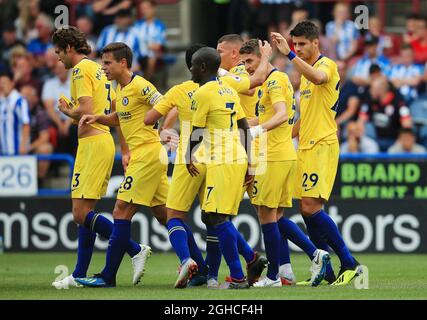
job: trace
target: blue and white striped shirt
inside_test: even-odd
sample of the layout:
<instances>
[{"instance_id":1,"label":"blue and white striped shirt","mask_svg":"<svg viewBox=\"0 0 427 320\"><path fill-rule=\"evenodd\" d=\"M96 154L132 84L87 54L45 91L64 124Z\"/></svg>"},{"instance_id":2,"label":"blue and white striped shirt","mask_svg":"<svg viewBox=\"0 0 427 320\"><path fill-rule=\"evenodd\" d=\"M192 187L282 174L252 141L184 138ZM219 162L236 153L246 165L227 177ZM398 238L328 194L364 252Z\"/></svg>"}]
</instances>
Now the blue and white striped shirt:
<instances>
[{"instance_id":1,"label":"blue and white striped shirt","mask_svg":"<svg viewBox=\"0 0 427 320\"><path fill-rule=\"evenodd\" d=\"M18 91L14 89L8 96L0 99L0 154L5 155L14 155L19 154L19 149L22 139L22 131L23 125L30 124L30 116L28 102L20 95Z\"/></svg>"},{"instance_id":2,"label":"blue and white striped shirt","mask_svg":"<svg viewBox=\"0 0 427 320\"><path fill-rule=\"evenodd\" d=\"M355 23L349 20L346 20L341 28L338 28L335 21L331 21L326 24L326 34L327 38L332 38L336 36L339 39L336 43L336 54L338 59L341 59L347 56L351 48L351 43L359 38L359 32L356 27Z\"/></svg>"},{"instance_id":3,"label":"blue and white striped shirt","mask_svg":"<svg viewBox=\"0 0 427 320\"><path fill-rule=\"evenodd\" d=\"M353 67L351 73L351 77L356 76L364 79L368 79L369 77L369 69L372 64L377 64L381 69L382 73L386 75L388 77L390 73L390 69L391 65L390 61L384 56L379 56L373 59L372 59L365 55L365 56L360 59L356 63Z\"/></svg>"},{"instance_id":4,"label":"blue and white striped shirt","mask_svg":"<svg viewBox=\"0 0 427 320\"><path fill-rule=\"evenodd\" d=\"M113 24L105 27L101 32L101 33L96 44L96 50L99 51L107 45L114 42L122 42L129 46L132 50L134 59L133 60L134 64L140 56L140 46L138 37L134 33L132 27L125 31L121 31L117 29L117 26Z\"/></svg>"},{"instance_id":5,"label":"blue and white striped shirt","mask_svg":"<svg viewBox=\"0 0 427 320\"><path fill-rule=\"evenodd\" d=\"M414 64L408 65L398 64L392 66L389 75L389 79L397 78L398 79L404 79L418 77L423 75L424 71L424 67L418 64ZM410 85L405 85L400 88L400 92L407 102L412 100L418 97L418 93L417 88L409 86Z\"/></svg>"},{"instance_id":6,"label":"blue and white striped shirt","mask_svg":"<svg viewBox=\"0 0 427 320\"><path fill-rule=\"evenodd\" d=\"M163 22L158 19L154 19L153 22L148 22L144 19L142 19L137 21L134 25L133 29L138 38L140 47L139 50L142 57L154 57L155 53L149 49L149 45L154 43L159 44L163 46L166 44L166 27Z\"/></svg>"}]
</instances>

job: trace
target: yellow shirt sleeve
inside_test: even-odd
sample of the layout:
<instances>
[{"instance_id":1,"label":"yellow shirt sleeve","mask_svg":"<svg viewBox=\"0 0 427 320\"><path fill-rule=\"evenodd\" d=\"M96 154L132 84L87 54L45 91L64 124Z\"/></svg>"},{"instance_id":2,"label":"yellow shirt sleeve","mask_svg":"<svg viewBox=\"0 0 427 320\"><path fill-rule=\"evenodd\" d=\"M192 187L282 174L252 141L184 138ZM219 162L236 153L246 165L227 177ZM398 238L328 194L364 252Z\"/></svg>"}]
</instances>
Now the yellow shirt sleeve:
<instances>
[{"instance_id":1,"label":"yellow shirt sleeve","mask_svg":"<svg viewBox=\"0 0 427 320\"><path fill-rule=\"evenodd\" d=\"M328 81L328 83L331 78L331 77L333 70L332 62L331 61L323 60L321 61L320 61L317 67L318 70L321 70L326 73Z\"/></svg>"},{"instance_id":2,"label":"yellow shirt sleeve","mask_svg":"<svg viewBox=\"0 0 427 320\"><path fill-rule=\"evenodd\" d=\"M171 95L169 90L157 104L155 104L154 109L164 116L170 112L175 106L173 101L175 101Z\"/></svg>"},{"instance_id":3,"label":"yellow shirt sleeve","mask_svg":"<svg viewBox=\"0 0 427 320\"><path fill-rule=\"evenodd\" d=\"M270 97L271 103L273 106L275 103L282 102L286 102L286 98L284 93L284 89L283 85L279 79L275 79L273 80L269 80L267 83L267 93Z\"/></svg>"},{"instance_id":4,"label":"yellow shirt sleeve","mask_svg":"<svg viewBox=\"0 0 427 320\"><path fill-rule=\"evenodd\" d=\"M82 68L78 68L73 70L73 81L75 85L75 99L77 100L82 97L87 96L89 97L93 97L93 80L90 76L89 71Z\"/></svg>"},{"instance_id":5,"label":"yellow shirt sleeve","mask_svg":"<svg viewBox=\"0 0 427 320\"><path fill-rule=\"evenodd\" d=\"M245 76L223 76L225 77L221 77L221 81L223 81L226 83L239 93L243 93L247 92L250 88L250 81L249 77Z\"/></svg>"},{"instance_id":6,"label":"yellow shirt sleeve","mask_svg":"<svg viewBox=\"0 0 427 320\"><path fill-rule=\"evenodd\" d=\"M156 87L147 81L145 85L141 91L140 94L143 100L147 105L154 106L160 101L162 100L163 96L156 88L154 88Z\"/></svg>"},{"instance_id":7,"label":"yellow shirt sleeve","mask_svg":"<svg viewBox=\"0 0 427 320\"><path fill-rule=\"evenodd\" d=\"M193 110L192 121L192 125L196 127L204 128L206 125L208 112L210 107L208 103L206 103L206 101L210 101L209 96L205 95L197 94L197 91L195 95L193 98L192 105L191 109Z\"/></svg>"}]
</instances>

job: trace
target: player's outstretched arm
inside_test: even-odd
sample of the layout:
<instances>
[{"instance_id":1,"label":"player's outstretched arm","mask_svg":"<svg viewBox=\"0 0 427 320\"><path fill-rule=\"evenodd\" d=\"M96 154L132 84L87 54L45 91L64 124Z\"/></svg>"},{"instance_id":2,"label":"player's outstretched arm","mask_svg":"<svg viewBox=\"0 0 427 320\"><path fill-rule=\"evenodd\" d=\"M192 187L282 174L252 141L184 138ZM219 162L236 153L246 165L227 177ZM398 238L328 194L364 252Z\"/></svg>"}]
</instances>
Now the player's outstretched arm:
<instances>
[{"instance_id":1,"label":"player's outstretched arm","mask_svg":"<svg viewBox=\"0 0 427 320\"><path fill-rule=\"evenodd\" d=\"M250 81L250 89L260 86L266 79L268 75L269 66L269 62L272 54L272 49L270 44L266 41L262 42L263 41L259 40L259 48L261 55L261 59L260 63L258 67L255 71L254 74L249 77Z\"/></svg>"},{"instance_id":2,"label":"player's outstretched arm","mask_svg":"<svg viewBox=\"0 0 427 320\"><path fill-rule=\"evenodd\" d=\"M174 107L167 115L162 126L162 130L165 129L169 129L173 128L177 120L179 115L177 107Z\"/></svg>"},{"instance_id":3,"label":"player's outstretched arm","mask_svg":"<svg viewBox=\"0 0 427 320\"><path fill-rule=\"evenodd\" d=\"M294 138L298 136L299 136L300 124L300 119L298 119L296 123L294 125L292 129L292 138Z\"/></svg>"},{"instance_id":4,"label":"player's outstretched arm","mask_svg":"<svg viewBox=\"0 0 427 320\"><path fill-rule=\"evenodd\" d=\"M193 127L189 140L188 146L185 159L186 159L186 165L187 169L191 176L195 176L199 174L199 172L193 162L194 157L194 153L196 149L196 146L202 141L203 137L204 136L199 134L203 128L195 127Z\"/></svg>"},{"instance_id":5,"label":"player's outstretched arm","mask_svg":"<svg viewBox=\"0 0 427 320\"><path fill-rule=\"evenodd\" d=\"M116 112L114 112L108 115L93 115L89 114L83 115L80 119L79 124L79 128L83 127L83 126L92 124L96 122L100 124L105 125L111 127L120 125L118 117Z\"/></svg>"},{"instance_id":6,"label":"player's outstretched arm","mask_svg":"<svg viewBox=\"0 0 427 320\"><path fill-rule=\"evenodd\" d=\"M304 77L316 85L320 85L328 82L329 80L327 75L324 71L316 69L295 55L295 53L291 52L289 45L284 37L280 33L272 32L271 35L273 42L282 53L289 57L289 58L299 72L304 75Z\"/></svg>"},{"instance_id":7,"label":"player's outstretched arm","mask_svg":"<svg viewBox=\"0 0 427 320\"><path fill-rule=\"evenodd\" d=\"M248 159L248 169L245 177L244 186L250 185L254 180L254 170L252 170L251 165L252 161L251 160L251 148L252 138L250 132L250 128L248 122L246 118L243 118L236 121L239 128L240 129L244 131L244 135L240 135L242 145L243 145L246 151Z\"/></svg>"},{"instance_id":8,"label":"player's outstretched arm","mask_svg":"<svg viewBox=\"0 0 427 320\"><path fill-rule=\"evenodd\" d=\"M146 113L144 120L144 124L147 125L153 125L163 116L160 112L153 108Z\"/></svg>"}]
</instances>

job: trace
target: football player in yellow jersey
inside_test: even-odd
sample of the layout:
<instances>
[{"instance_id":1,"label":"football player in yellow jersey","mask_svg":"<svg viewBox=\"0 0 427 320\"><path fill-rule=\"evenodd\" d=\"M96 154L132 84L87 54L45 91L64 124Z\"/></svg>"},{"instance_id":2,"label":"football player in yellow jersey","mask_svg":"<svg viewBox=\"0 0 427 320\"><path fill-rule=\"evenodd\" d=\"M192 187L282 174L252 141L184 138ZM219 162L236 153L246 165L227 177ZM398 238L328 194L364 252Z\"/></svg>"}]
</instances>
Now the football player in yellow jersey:
<instances>
[{"instance_id":1,"label":"football player in yellow jersey","mask_svg":"<svg viewBox=\"0 0 427 320\"><path fill-rule=\"evenodd\" d=\"M240 77L249 77L248 73L241 61L239 53L239 50L243 43L243 40L241 36L237 34L227 34L220 38L217 43L217 49L221 57L221 63L220 68ZM250 124L252 119L256 118L256 105L258 101L258 88L254 87L239 94L242 107Z\"/></svg>"},{"instance_id":2,"label":"football player in yellow jersey","mask_svg":"<svg viewBox=\"0 0 427 320\"><path fill-rule=\"evenodd\" d=\"M251 128L252 136L265 135L266 147L266 154L259 157L259 161L254 182L252 203L256 206L264 237L265 248L269 262L267 276L254 284L254 287L279 287L283 284L291 284L295 282L290 263L287 239L290 239L305 251L312 262L312 274L311 281L313 285L317 285L323 279L326 266L323 268L323 256L329 257L326 251L318 250L295 223L283 217L283 208L292 206L293 185L296 167L296 154L292 139L292 130L295 113L295 101L292 86L287 75L269 64L269 75L260 88L260 100L258 106L258 125ZM260 56L257 39L253 39L244 43L239 52L249 74L253 73L260 63Z\"/></svg>"},{"instance_id":3,"label":"football player in yellow jersey","mask_svg":"<svg viewBox=\"0 0 427 320\"><path fill-rule=\"evenodd\" d=\"M194 159L194 151L199 142L198 136L203 132L201 139L204 149L203 161L206 165L206 179L205 196L202 209L206 212L208 225L212 226L216 229L221 251L230 269L231 282L227 282L229 289L238 289L249 288L248 282L244 276L239 258L237 230L228 218L237 214L243 187L252 181L253 176L247 174L248 164L245 150L241 144L238 127L244 130L248 139L244 142L248 155L250 147L250 137L247 133L249 128L236 91L226 83L216 77L221 59L217 51L212 48L207 47L199 49L193 56L191 71L194 82L199 83L200 87L193 96L192 109L194 111L192 119L192 131L186 157L189 161L187 168L191 176L197 176L199 172L194 162L201 159Z\"/></svg>"},{"instance_id":4,"label":"football player in yellow jersey","mask_svg":"<svg viewBox=\"0 0 427 320\"><path fill-rule=\"evenodd\" d=\"M291 51L287 42L283 36L277 33L272 33L272 39L282 53L288 56L294 67L302 74L301 78L300 119L296 125L294 134L299 136L297 175L295 196L301 200L301 209L310 237L319 249L327 249L327 244L335 251L341 261L341 269L337 278L332 284L341 285L349 283L360 271L358 262L354 259L344 242L335 223L322 208L324 204L329 198L335 179L339 158L339 147L335 117L338 104L340 78L338 72L336 63L330 59L320 54L319 47L319 30L311 21L304 21L297 24L290 33L296 52ZM330 266L326 278L334 279L332 269Z\"/></svg>"},{"instance_id":5,"label":"football player in yellow jersey","mask_svg":"<svg viewBox=\"0 0 427 320\"><path fill-rule=\"evenodd\" d=\"M78 129L78 135L79 141L72 182L72 201L74 221L79 225L78 258L75 270L72 274L61 280L51 283L57 288L67 288L71 286L79 286L74 278L85 277L90 262L97 233L107 239L111 236L112 226L111 221L101 215L94 212L96 203L105 193L111 172L114 159L115 147L108 127L100 124L94 124ZM110 82L106 78L100 65L88 59L87 56L91 50L84 34L74 27L58 29L54 34L52 41L59 59L67 69L72 69L71 90L71 106L61 98L59 109L65 114L77 122L83 114L93 114L98 115L110 113L114 109L115 93ZM143 251L139 244L129 240L129 247L127 251L137 264L134 270L134 277L140 274L139 266L143 267L144 257L139 253Z\"/></svg>"},{"instance_id":6,"label":"football player in yellow jersey","mask_svg":"<svg viewBox=\"0 0 427 320\"><path fill-rule=\"evenodd\" d=\"M143 78L131 72L132 56L131 50L125 43L111 43L102 49L102 57L103 69L107 78L118 82L117 90L116 111L107 115L85 115L80 119L79 127L84 128L95 123L107 126L120 126L123 135L130 152L130 160L126 170L124 179L119 189L117 199L113 213L114 224L106 257L106 265L101 273L90 278L76 278L77 282L85 286L96 287L114 287L116 283L116 275L124 254L129 246L131 227L131 219L141 205L149 207L154 215L165 225L166 213L165 205L168 188L166 151L160 143L157 126L146 126L142 123L146 113L163 97L152 84ZM145 259L149 256L150 247L145 247L146 254ZM138 278L134 278L134 285L138 282L142 274Z\"/></svg>"},{"instance_id":7,"label":"football player in yellow jersey","mask_svg":"<svg viewBox=\"0 0 427 320\"><path fill-rule=\"evenodd\" d=\"M203 199L206 168L204 164L200 162L196 164L199 174L193 178L188 172L185 165L185 151L187 147L191 126L191 99L199 85L191 80L173 87L165 94L164 99L148 112L145 118L145 124L155 123L161 117L172 112L175 119L179 115L181 135L174 166L174 170L166 204L168 213L168 225L170 240L181 261L180 273L174 287L181 288L186 287L191 273L195 271L197 263L199 270L189 283L190 286L201 285L207 282L210 289L218 286L217 279L221 256L218 246L218 240L215 229L211 226L207 225L207 254L206 259L209 265L209 274L205 275L207 270L205 261L200 260L199 250L194 242L191 230L184 220L197 194L199 194L201 206L203 206ZM253 77L241 80L237 77L225 76L223 79L237 90L246 90L251 85L257 85L262 79L265 72L261 70L267 63L271 48L264 44L262 48L264 55L264 60L259 71ZM260 272L254 271L263 257L253 252L252 248L248 247L242 252L247 252L248 269L251 276L250 280L259 276ZM189 48L186 53L186 62L189 69L191 68L191 57L195 52L206 45L196 44ZM203 213L201 218L205 223L206 217ZM239 239L239 243L246 244L243 239ZM169 126L173 125L173 121L169 121ZM188 247L185 245L188 239ZM190 253L194 259L190 259Z\"/></svg>"}]
</instances>

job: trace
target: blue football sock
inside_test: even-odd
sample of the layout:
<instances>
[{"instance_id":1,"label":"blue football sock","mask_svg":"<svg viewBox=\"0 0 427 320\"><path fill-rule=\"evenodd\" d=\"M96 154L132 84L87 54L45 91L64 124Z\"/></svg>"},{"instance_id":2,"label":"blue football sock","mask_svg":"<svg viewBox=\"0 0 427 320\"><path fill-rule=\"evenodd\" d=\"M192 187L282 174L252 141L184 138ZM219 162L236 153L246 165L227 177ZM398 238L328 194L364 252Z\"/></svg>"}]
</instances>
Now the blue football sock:
<instances>
[{"instance_id":1,"label":"blue football sock","mask_svg":"<svg viewBox=\"0 0 427 320\"><path fill-rule=\"evenodd\" d=\"M289 219L284 217L278 220L278 224L279 228L281 234L291 241L305 252L308 256L311 261L314 257L314 254L317 248L314 245L301 229L298 226L298 225Z\"/></svg>"},{"instance_id":2,"label":"blue football sock","mask_svg":"<svg viewBox=\"0 0 427 320\"><path fill-rule=\"evenodd\" d=\"M97 233L106 239L110 239L113 228L113 223L101 214L97 214L92 211L87 214L84 225L89 229ZM126 251L131 258L141 251L140 245L134 241L130 239L127 248L126 246Z\"/></svg>"},{"instance_id":3,"label":"blue football sock","mask_svg":"<svg viewBox=\"0 0 427 320\"><path fill-rule=\"evenodd\" d=\"M243 237L240 232L236 229L237 233L236 235L237 237L237 242L238 250L239 254L243 256L247 264L253 261L255 257L255 254L253 250L249 245L245 239Z\"/></svg>"},{"instance_id":4,"label":"blue football sock","mask_svg":"<svg viewBox=\"0 0 427 320\"><path fill-rule=\"evenodd\" d=\"M84 226L79 226L78 245L78 257L76 266L74 271L72 275L75 278L82 278L86 277L88 268L90 263L93 251L95 241L96 237L96 233L92 232Z\"/></svg>"},{"instance_id":5,"label":"blue football sock","mask_svg":"<svg viewBox=\"0 0 427 320\"><path fill-rule=\"evenodd\" d=\"M180 260L181 264L190 257L190 252L188 242L188 238L187 233L184 226L184 222L180 219L176 218L172 218L167 223L167 227L169 235L169 239L177 255Z\"/></svg>"},{"instance_id":6,"label":"blue football sock","mask_svg":"<svg viewBox=\"0 0 427 320\"><path fill-rule=\"evenodd\" d=\"M218 278L218 272L220 267L222 255L220 250L218 236L215 227L207 226L206 249L206 262L209 266L209 270L208 277L211 278Z\"/></svg>"},{"instance_id":7,"label":"blue football sock","mask_svg":"<svg viewBox=\"0 0 427 320\"><path fill-rule=\"evenodd\" d=\"M282 235L280 241L280 249L279 266L291 263L290 257L290 253L288 243L288 239Z\"/></svg>"},{"instance_id":8,"label":"blue football sock","mask_svg":"<svg viewBox=\"0 0 427 320\"><path fill-rule=\"evenodd\" d=\"M320 236L326 239L329 245L335 252L338 256L340 260L342 267L347 268L352 268L355 266L355 262L352 256L344 242L334 221L322 210L321 210L306 219L306 223L318 231Z\"/></svg>"},{"instance_id":9,"label":"blue football sock","mask_svg":"<svg viewBox=\"0 0 427 320\"><path fill-rule=\"evenodd\" d=\"M326 239L322 238L317 230L310 224L307 221L309 218L303 216L306 225L307 231L308 234L310 239L317 248L326 251L330 252L330 249L326 241ZM326 269L326 277L329 278L333 278L334 274L333 268L332 267L332 263L328 263Z\"/></svg>"},{"instance_id":10,"label":"blue football sock","mask_svg":"<svg viewBox=\"0 0 427 320\"><path fill-rule=\"evenodd\" d=\"M189 250L191 258L197 263L198 267L198 271L203 274L205 274L207 270L207 265L205 261L199 248L198 247L191 229L187 224L183 222L184 227L187 235L188 243Z\"/></svg>"},{"instance_id":11,"label":"blue football sock","mask_svg":"<svg viewBox=\"0 0 427 320\"><path fill-rule=\"evenodd\" d=\"M277 223L262 224L262 232L263 232L265 248L268 261L269 261L267 273L267 277L272 280L276 280L278 276L279 269L280 253L280 239L281 237Z\"/></svg>"},{"instance_id":12,"label":"blue football sock","mask_svg":"<svg viewBox=\"0 0 427 320\"><path fill-rule=\"evenodd\" d=\"M108 283L115 284L116 276L118 270L124 255L130 239L131 227L131 221L122 219L114 219L113 230L109 242L109 246L107 250L106 259L106 264L101 274L103 279Z\"/></svg>"},{"instance_id":13,"label":"blue football sock","mask_svg":"<svg viewBox=\"0 0 427 320\"><path fill-rule=\"evenodd\" d=\"M242 268L239 257L239 254L237 246L237 236L238 232L230 220L215 226L217 233L219 241L220 248L230 270L230 276L235 279L239 280L244 278L244 274Z\"/></svg>"}]
</instances>

